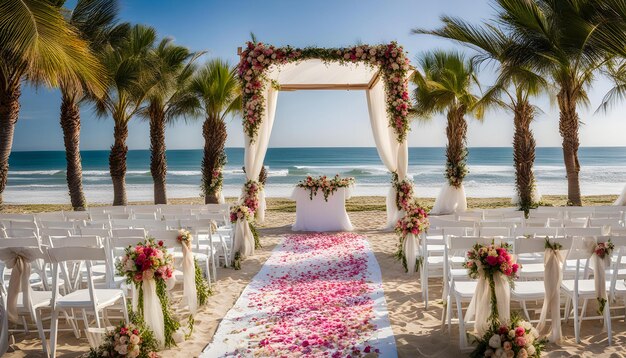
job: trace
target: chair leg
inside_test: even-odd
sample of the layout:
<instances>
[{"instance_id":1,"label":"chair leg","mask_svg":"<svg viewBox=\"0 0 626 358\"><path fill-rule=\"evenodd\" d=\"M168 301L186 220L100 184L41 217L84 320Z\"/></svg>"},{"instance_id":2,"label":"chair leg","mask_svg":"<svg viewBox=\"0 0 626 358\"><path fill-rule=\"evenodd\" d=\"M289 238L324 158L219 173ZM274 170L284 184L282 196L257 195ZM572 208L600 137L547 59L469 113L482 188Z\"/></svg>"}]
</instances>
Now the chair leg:
<instances>
[{"instance_id":1,"label":"chair leg","mask_svg":"<svg viewBox=\"0 0 626 358\"><path fill-rule=\"evenodd\" d=\"M588 299L584 299L583 304L583 306L580 315L579 320L579 324L581 327L582 323L582 322L586 313L588 301Z\"/></svg>"},{"instance_id":2,"label":"chair leg","mask_svg":"<svg viewBox=\"0 0 626 358\"><path fill-rule=\"evenodd\" d=\"M130 323L129 317L128 310L126 302L127 302L124 293L122 296L122 309L124 317L125 323Z\"/></svg>"},{"instance_id":3,"label":"chair leg","mask_svg":"<svg viewBox=\"0 0 626 358\"><path fill-rule=\"evenodd\" d=\"M57 310L53 310L51 319L50 338L50 356L54 358L56 355L57 332L58 330L58 312Z\"/></svg>"},{"instance_id":4,"label":"chair leg","mask_svg":"<svg viewBox=\"0 0 626 358\"><path fill-rule=\"evenodd\" d=\"M72 315L70 319L70 317L67 312L68 311L63 311L64 316L66 320L70 325L71 326L73 331L76 338L79 339L81 335L76 320L75 314L73 309L71 309Z\"/></svg>"},{"instance_id":5,"label":"chair leg","mask_svg":"<svg viewBox=\"0 0 626 358\"><path fill-rule=\"evenodd\" d=\"M531 320L526 304L526 301L524 300L522 300L521 303L523 311L525 316L529 323Z\"/></svg>"},{"instance_id":6,"label":"chair leg","mask_svg":"<svg viewBox=\"0 0 626 358\"><path fill-rule=\"evenodd\" d=\"M39 310L35 310L36 325L38 330L39 336L42 342L42 347L45 355L48 356L49 348L48 350L48 345L43 328L42 320L41 315L41 311Z\"/></svg>"},{"instance_id":7,"label":"chair leg","mask_svg":"<svg viewBox=\"0 0 626 358\"><path fill-rule=\"evenodd\" d=\"M459 324L459 337L460 347L462 351L468 347L467 342L467 334L463 315L461 302L459 302L458 298L455 298L455 300L457 308L457 312Z\"/></svg>"},{"instance_id":8,"label":"chair leg","mask_svg":"<svg viewBox=\"0 0 626 358\"><path fill-rule=\"evenodd\" d=\"M565 303L564 314L564 322L567 323L569 319L569 317L571 313L571 298L568 296Z\"/></svg>"},{"instance_id":9,"label":"chair leg","mask_svg":"<svg viewBox=\"0 0 626 358\"><path fill-rule=\"evenodd\" d=\"M451 297L452 296L448 295L447 302L447 313L446 311L447 318L448 332L451 332L452 316L452 309L451 304L452 302Z\"/></svg>"},{"instance_id":10,"label":"chair leg","mask_svg":"<svg viewBox=\"0 0 626 358\"><path fill-rule=\"evenodd\" d=\"M604 321L606 326L608 338L608 345L611 346L612 344L612 327L610 309L610 300L607 300L607 302L604 309Z\"/></svg>"},{"instance_id":11,"label":"chair leg","mask_svg":"<svg viewBox=\"0 0 626 358\"><path fill-rule=\"evenodd\" d=\"M580 343L580 326L579 321L578 302L578 298L576 294L572 299L573 303L574 327L575 333L575 337L576 343Z\"/></svg>"}]
</instances>

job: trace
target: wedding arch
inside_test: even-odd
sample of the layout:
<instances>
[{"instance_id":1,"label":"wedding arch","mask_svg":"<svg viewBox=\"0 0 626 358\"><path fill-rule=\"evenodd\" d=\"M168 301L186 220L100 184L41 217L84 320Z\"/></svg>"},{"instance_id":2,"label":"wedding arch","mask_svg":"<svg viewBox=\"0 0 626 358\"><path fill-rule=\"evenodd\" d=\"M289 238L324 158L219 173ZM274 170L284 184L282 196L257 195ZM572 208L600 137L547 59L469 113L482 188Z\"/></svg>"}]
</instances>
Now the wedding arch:
<instances>
[{"instance_id":1,"label":"wedding arch","mask_svg":"<svg viewBox=\"0 0 626 358\"><path fill-rule=\"evenodd\" d=\"M240 204L246 206L259 222L264 222L265 196L258 179L265 157L274 120L279 91L314 90L363 90L366 94L370 120L378 153L386 168L391 172L394 183L391 187L386 201L387 221L388 226L395 224L401 214L403 194L398 190L406 180L408 165L408 154L407 135L410 129L409 113L410 105L408 82L411 71L410 62L403 48L395 42L378 45L361 45L345 48L308 48L276 47L260 43L249 42L240 53L238 72L242 85L243 126L245 137L245 151L244 162L247 179ZM233 252L241 251L242 257L249 251L236 243L247 237L249 229L238 220L235 236Z\"/></svg>"}]
</instances>

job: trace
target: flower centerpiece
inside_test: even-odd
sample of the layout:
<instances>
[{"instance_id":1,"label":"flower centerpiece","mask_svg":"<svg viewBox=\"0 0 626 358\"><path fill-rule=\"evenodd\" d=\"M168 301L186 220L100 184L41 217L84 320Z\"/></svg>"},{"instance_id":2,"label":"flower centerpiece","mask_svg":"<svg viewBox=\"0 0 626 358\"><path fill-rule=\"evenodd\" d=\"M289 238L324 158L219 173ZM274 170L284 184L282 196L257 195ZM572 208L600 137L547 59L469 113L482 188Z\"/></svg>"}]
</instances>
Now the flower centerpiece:
<instances>
[{"instance_id":1,"label":"flower centerpiece","mask_svg":"<svg viewBox=\"0 0 626 358\"><path fill-rule=\"evenodd\" d=\"M89 358L111 357L112 358L120 357L137 358L155 358L159 357L157 353L158 345L152 332L148 329L132 324L122 324L110 331L105 335L104 340L100 346L96 349L92 348L87 356Z\"/></svg>"},{"instance_id":2,"label":"flower centerpiece","mask_svg":"<svg viewBox=\"0 0 626 358\"><path fill-rule=\"evenodd\" d=\"M488 329L509 321L510 303L510 288L516 278L521 266L515 262L513 257L510 253L510 246L504 242L499 244L493 243L485 246L477 242L467 254L463 266L467 269L469 277L479 280L473 301L476 318L475 328L480 335Z\"/></svg>"},{"instance_id":3,"label":"flower centerpiece","mask_svg":"<svg viewBox=\"0 0 626 358\"><path fill-rule=\"evenodd\" d=\"M156 242L153 238L149 238L144 241L125 249L125 254L116 266L119 274L126 277L126 282L135 289L133 300L133 308L153 332L160 345L168 347L174 344L173 334L181 326L172 316L171 305L167 292L166 281L173 278L173 257L167 250L162 241Z\"/></svg>"},{"instance_id":4,"label":"flower centerpiece","mask_svg":"<svg viewBox=\"0 0 626 358\"><path fill-rule=\"evenodd\" d=\"M309 190L309 194L311 201L315 195L316 196L318 191L322 191L325 201L328 201L328 197L340 188L353 186L355 182L355 179L351 177L341 178L338 173L334 178L330 179L325 175L316 178L309 176L304 180L297 183L297 187Z\"/></svg>"},{"instance_id":5,"label":"flower centerpiece","mask_svg":"<svg viewBox=\"0 0 626 358\"><path fill-rule=\"evenodd\" d=\"M238 221L236 220L244 220L250 222L252 219L252 214L248 206L239 204L241 205L236 205L231 208L230 215L230 219L231 223L234 223Z\"/></svg>"},{"instance_id":6,"label":"flower centerpiece","mask_svg":"<svg viewBox=\"0 0 626 358\"><path fill-rule=\"evenodd\" d=\"M477 346L470 356L473 358L484 357L504 358L509 357L521 357L525 358L536 357L540 357L547 341L544 339L539 339L539 333L529 322L522 320L516 313L512 317L510 324L504 324L490 328L483 336L477 339Z\"/></svg>"},{"instance_id":7,"label":"flower centerpiece","mask_svg":"<svg viewBox=\"0 0 626 358\"><path fill-rule=\"evenodd\" d=\"M406 272L419 272L422 262L422 257L416 256L415 262L415 267L413 268L412 260L407 259L407 252L411 255L416 251L418 243L417 236L428 229L429 225L428 214L415 200L412 200L406 204L404 209L406 213L405 216L398 220L395 226L395 231L398 235L400 240L396 254L396 258L401 261Z\"/></svg>"},{"instance_id":8,"label":"flower centerpiece","mask_svg":"<svg viewBox=\"0 0 626 358\"><path fill-rule=\"evenodd\" d=\"M191 248L191 246L193 238L191 234L188 230L184 229L180 229L177 238L178 242L182 244L180 245L184 245L188 248Z\"/></svg>"},{"instance_id":9,"label":"flower centerpiece","mask_svg":"<svg viewBox=\"0 0 626 358\"><path fill-rule=\"evenodd\" d=\"M248 180L244 186L244 194L242 204L249 208L251 213L254 214L259 207L259 193L262 189L262 185L260 182L253 180Z\"/></svg>"}]
</instances>

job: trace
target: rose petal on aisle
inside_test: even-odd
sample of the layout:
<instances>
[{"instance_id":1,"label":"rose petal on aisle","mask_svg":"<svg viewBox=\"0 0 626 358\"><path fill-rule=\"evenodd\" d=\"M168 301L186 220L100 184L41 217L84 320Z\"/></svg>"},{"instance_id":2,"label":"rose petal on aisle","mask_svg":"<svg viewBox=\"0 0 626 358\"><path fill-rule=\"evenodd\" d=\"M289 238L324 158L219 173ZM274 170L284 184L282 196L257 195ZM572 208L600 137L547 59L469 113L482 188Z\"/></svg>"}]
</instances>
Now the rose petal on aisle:
<instances>
[{"instance_id":1,"label":"rose petal on aisle","mask_svg":"<svg viewBox=\"0 0 626 358\"><path fill-rule=\"evenodd\" d=\"M211 344L206 349L200 357L274 356L294 356L357 357L378 352L380 357L397 357L395 342L388 318L379 266L366 238L357 234L349 233L327 234L326 233L290 235L276 249L221 322Z\"/></svg>"}]
</instances>

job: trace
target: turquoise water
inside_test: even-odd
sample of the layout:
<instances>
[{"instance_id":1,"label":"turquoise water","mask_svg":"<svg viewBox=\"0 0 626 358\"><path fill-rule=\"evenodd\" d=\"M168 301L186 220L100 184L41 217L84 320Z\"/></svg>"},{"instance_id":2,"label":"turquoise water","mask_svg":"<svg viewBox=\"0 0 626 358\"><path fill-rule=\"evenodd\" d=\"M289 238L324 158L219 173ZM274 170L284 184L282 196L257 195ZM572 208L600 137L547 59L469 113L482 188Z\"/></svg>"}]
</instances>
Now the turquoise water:
<instances>
[{"instance_id":1,"label":"turquoise water","mask_svg":"<svg viewBox=\"0 0 626 358\"><path fill-rule=\"evenodd\" d=\"M269 196L288 196L295 183L307 175L336 174L355 177L357 182L356 195L385 195L389 184L389 175L379 158L375 148L269 148L265 162L270 174L266 191ZM65 179L65 153L61 151L41 152L13 152L10 158L9 182L4 197L6 202L21 203L45 202L50 203L69 203ZM470 148L468 162L470 171L465 182L467 195L479 197L511 196L514 192L514 174L511 148ZM581 173L581 186L584 194L618 194L626 180L626 147L590 147L580 149ZM443 174L445 162L444 148L409 148L409 173L415 180L417 195L434 198L445 181ZM201 150L171 150L167 152L168 158L168 190L170 197L193 197L199 194ZM86 151L82 153L85 192L91 202L110 202L112 198L112 188L108 170L108 151ZM541 194L566 194L565 171L562 162L561 148L538 148L535 169L538 189ZM152 196L152 182L149 170L149 150L130 150L128 156L128 172L127 179L129 200L150 200ZM227 148L228 163L224 172L225 195L237 196L243 180L243 148Z\"/></svg>"}]
</instances>

